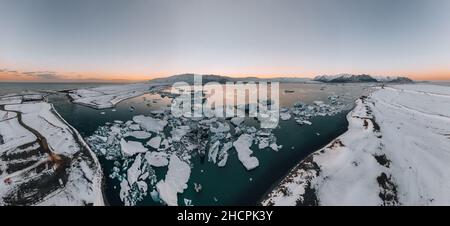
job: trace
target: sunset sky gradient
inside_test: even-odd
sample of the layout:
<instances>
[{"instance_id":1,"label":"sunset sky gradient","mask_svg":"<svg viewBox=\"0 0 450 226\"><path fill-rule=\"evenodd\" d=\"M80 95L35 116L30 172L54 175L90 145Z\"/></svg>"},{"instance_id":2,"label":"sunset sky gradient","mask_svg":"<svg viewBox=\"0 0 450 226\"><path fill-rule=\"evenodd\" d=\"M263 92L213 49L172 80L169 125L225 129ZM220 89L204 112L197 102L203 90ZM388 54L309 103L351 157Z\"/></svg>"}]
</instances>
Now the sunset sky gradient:
<instances>
[{"instance_id":1,"label":"sunset sky gradient","mask_svg":"<svg viewBox=\"0 0 450 226\"><path fill-rule=\"evenodd\" d=\"M378 75L402 75L421 80L450 80L450 1L446 0L126 0L0 0L0 81L136 81L185 73L216 74L232 76L285 77L311 77L322 74L363 73Z\"/></svg>"}]
</instances>

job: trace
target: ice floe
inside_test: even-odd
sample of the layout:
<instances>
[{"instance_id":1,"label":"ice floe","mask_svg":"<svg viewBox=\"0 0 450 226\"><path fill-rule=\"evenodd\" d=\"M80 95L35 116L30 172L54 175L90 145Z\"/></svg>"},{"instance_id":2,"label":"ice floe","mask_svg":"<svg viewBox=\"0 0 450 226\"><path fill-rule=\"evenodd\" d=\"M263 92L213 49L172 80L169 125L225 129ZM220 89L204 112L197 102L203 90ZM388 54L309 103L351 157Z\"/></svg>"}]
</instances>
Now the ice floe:
<instances>
[{"instance_id":1,"label":"ice floe","mask_svg":"<svg viewBox=\"0 0 450 226\"><path fill-rule=\"evenodd\" d=\"M155 149L158 149L160 146L162 138L160 136L156 136L156 137L151 138L146 144L151 147Z\"/></svg>"},{"instance_id":2,"label":"ice floe","mask_svg":"<svg viewBox=\"0 0 450 226\"><path fill-rule=\"evenodd\" d=\"M129 136L139 139L147 139L151 137L152 135L151 133L144 131L130 131L132 132L128 132L123 136Z\"/></svg>"},{"instance_id":3,"label":"ice floe","mask_svg":"<svg viewBox=\"0 0 450 226\"><path fill-rule=\"evenodd\" d=\"M163 130L167 124L167 121L162 119L159 119L148 116L138 115L140 116L135 116L133 117L133 121L137 123L144 129L147 131L149 131L157 133L163 131Z\"/></svg>"},{"instance_id":4,"label":"ice floe","mask_svg":"<svg viewBox=\"0 0 450 226\"><path fill-rule=\"evenodd\" d=\"M123 154L126 156L130 156L134 155L138 153L143 153L147 151L147 148L144 147L141 142L133 141L126 141L126 140L122 138L120 142L120 146Z\"/></svg>"},{"instance_id":5,"label":"ice floe","mask_svg":"<svg viewBox=\"0 0 450 226\"><path fill-rule=\"evenodd\" d=\"M168 154L167 154L163 152L149 152L145 153L145 158L147 161L151 166L160 167L168 165L169 161L168 160Z\"/></svg>"},{"instance_id":6,"label":"ice floe","mask_svg":"<svg viewBox=\"0 0 450 226\"><path fill-rule=\"evenodd\" d=\"M183 161L179 159L176 155L171 155L167 173L165 179L158 182L156 186L159 196L167 205L172 206L178 206L178 201L177 194L183 192L187 187L187 183L189 179L191 170L189 165Z\"/></svg>"},{"instance_id":7,"label":"ice floe","mask_svg":"<svg viewBox=\"0 0 450 226\"><path fill-rule=\"evenodd\" d=\"M253 142L253 138L251 135L247 134L242 134L233 144L238 154L238 158L247 170L251 170L259 166L259 162L257 158L253 156L251 156L253 152L250 148Z\"/></svg>"}]
</instances>

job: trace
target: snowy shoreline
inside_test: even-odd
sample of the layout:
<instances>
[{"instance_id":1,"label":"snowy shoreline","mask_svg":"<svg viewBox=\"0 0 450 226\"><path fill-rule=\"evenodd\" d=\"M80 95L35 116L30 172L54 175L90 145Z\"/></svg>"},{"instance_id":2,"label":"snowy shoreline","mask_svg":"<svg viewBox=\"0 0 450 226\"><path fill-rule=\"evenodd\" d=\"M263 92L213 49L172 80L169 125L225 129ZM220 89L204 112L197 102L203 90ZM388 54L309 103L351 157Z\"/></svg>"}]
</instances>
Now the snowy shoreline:
<instances>
[{"instance_id":1,"label":"snowy shoreline","mask_svg":"<svg viewBox=\"0 0 450 226\"><path fill-rule=\"evenodd\" d=\"M46 102L43 94L38 93L18 94L0 97L0 179L0 205L104 205L102 186L103 175L101 167L95 155L77 131L63 119L50 103Z\"/></svg>"},{"instance_id":2,"label":"snowy shoreline","mask_svg":"<svg viewBox=\"0 0 450 226\"><path fill-rule=\"evenodd\" d=\"M450 159L450 109L442 106L450 106L450 87L420 84L412 85L398 85L377 89L367 97L360 98L356 102L356 106L347 116L349 123L349 130L323 148L316 151L295 166L279 184L262 199L261 205L420 205L448 205L450 201L450 167L448 163Z\"/></svg>"},{"instance_id":3,"label":"snowy shoreline","mask_svg":"<svg viewBox=\"0 0 450 226\"><path fill-rule=\"evenodd\" d=\"M78 104L96 109L103 109L112 108L116 105L122 101L132 98L144 95L159 87L163 87L167 85L162 83L135 83L131 84L111 85L100 86L92 88L85 88L66 91L65 92L72 102Z\"/></svg>"}]
</instances>

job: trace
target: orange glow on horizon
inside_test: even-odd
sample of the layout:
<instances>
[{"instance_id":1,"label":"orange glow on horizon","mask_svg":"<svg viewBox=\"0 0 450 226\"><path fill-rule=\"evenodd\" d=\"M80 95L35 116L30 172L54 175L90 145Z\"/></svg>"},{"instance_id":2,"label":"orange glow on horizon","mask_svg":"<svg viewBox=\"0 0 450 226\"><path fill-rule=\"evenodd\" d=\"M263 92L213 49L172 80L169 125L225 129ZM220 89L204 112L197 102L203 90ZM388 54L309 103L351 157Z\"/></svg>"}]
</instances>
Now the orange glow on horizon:
<instances>
[{"instance_id":1,"label":"orange glow on horizon","mask_svg":"<svg viewBox=\"0 0 450 226\"><path fill-rule=\"evenodd\" d=\"M0 71L0 81L12 81L37 82L41 81L50 82L74 82L78 81L119 82L134 82L151 80L151 79L167 77L174 75L186 73L190 73L189 71L185 72L181 72L182 70L177 71L158 72L140 73L123 73L101 72L55 72L57 79L42 79L38 77L27 76L24 71L10 72L12 71ZM281 70L284 72L277 73L273 70L258 70L254 69L247 73L235 73L232 71L227 71L227 72L220 70L212 72L214 70L206 70L203 72L196 71L192 73L203 74L212 74L233 77L256 77L263 78L286 77L311 78L317 75L326 74L339 74L339 72L335 73L326 73L320 72L316 73L312 72L304 73L291 73L286 70ZM380 73L382 72L373 73L373 75L394 75L406 76L414 80L450 80L450 69L445 70L426 70L411 72L398 72ZM269 73L258 73L258 71L269 71ZM353 72L348 73L359 74L363 73ZM364 72L367 74L372 74L370 73Z\"/></svg>"}]
</instances>

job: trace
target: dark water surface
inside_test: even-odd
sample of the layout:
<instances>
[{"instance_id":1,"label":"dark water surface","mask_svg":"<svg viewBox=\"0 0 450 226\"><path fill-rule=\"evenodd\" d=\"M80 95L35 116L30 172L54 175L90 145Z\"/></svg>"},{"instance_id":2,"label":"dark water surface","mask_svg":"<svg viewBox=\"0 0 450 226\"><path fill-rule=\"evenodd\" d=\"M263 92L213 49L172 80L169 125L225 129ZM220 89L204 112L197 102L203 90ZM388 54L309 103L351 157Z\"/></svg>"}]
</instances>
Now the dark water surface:
<instances>
[{"instance_id":1,"label":"dark water surface","mask_svg":"<svg viewBox=\"0 0 450 226\"><path fill-rule=\"evenodd\" d=\"M316 117L311 120L312 126L300 126L293 119L286 121L280 121L279 128L272 131L277 138L277 143L284 146L277 152L270 149L261 150L255 145L251 148L260 163L259 167L247 172L237 157L237 153L231 149L226 167L220 168L207 161L202 162L199 156L193 156L191 160L193 166L187 189L178 196L180 205L184 203L184 198L191 200L193 205L256 205L261 197L289 172L297 163L314 151L325 145L338 136L346 131L348 123L346 117L348 110L333 116ZM133 116L142 114L147 115L149 111L159 109L170 104L171 99L162 97L156 94L148 94L120 102L114 109L107 109L99 110L71 103L64 93L50 95L48 99L55 107L59 113L85 137L92 135L95 130L106 123L116 120L126 121L131 120ZM331 95L341 95L344 101L351 103L358 97L364 93L364 88L359 85L331 85L287 84L280 86L280 95L282 106L287 108L297 101L310 102L317 100L324 100ZM119 196L119 181L110 179L108 175L112 172L113 162L100 158L106 180L105 195L110 205L122 205ZM36 89L59 89L77 88L77 85L45 85L31 84L25 88L23 84L12 88L0 83L1 91L14 92L11 90ZM155 168L158 180L164 179L167 167ZM152 200L149 194L138 205L161 205ZM194 183L202 184L202 191L198 193L194 191ZM78 84L79 87L90 87L94 84ZM294 93L284 93L283 89L294 90ZM136 107L134 111L130 111L130 106ZM153 189L149 186L149 192Z\"/></svg>"}]
</instances>

